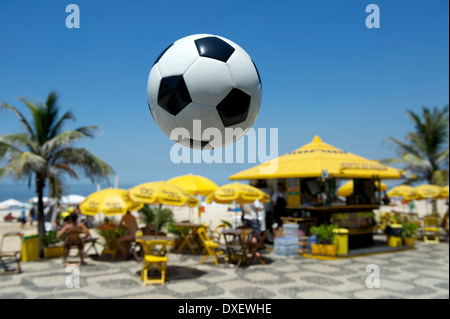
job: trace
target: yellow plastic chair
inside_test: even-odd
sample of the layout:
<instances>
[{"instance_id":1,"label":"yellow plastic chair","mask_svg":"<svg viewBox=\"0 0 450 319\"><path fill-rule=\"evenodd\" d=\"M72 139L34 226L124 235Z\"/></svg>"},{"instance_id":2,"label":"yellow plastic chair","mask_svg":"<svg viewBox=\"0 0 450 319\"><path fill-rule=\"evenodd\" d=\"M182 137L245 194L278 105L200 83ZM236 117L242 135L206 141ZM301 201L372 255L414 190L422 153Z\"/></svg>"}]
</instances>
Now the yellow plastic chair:
<instances>
[{"instance_id":1,"label":"yellow plastic chair","mask_svg":"<svg viewBox=\"0 0 450 319\"><path fill-rule=\"evenodd\" d=\"M143 260L143 269L141 273L141 279L145 286L150 283L159 284L164 285L166 276L167 266L169 256L170 252L170 248L172 245L172 241L162 240L140 241L136 240L142 244L145 254ZM160 272L161 276L149 278L148 275L153 268L156 268Z\"/></svg>"},{"instance_id":2,"label":"yellow plastic chair","mask_svg":"<svg viewBox=\"0 0 450 319\"><path fill-rule=\"evenodd\" d=\"M211 233L210 239L214 242L219 243L222 236L223 229L224 230L227 226L224 224L218 224Z\"/></svg>"},{"instance_id":3,"label":"yellow plastic chair","mask_svg":"<svg viewBox=\"0 0 450 319\"><path fill-rule=\"evenodd\" d=\"M220 251L216 251L217 248L219 248L219 243L217 243L211 240L208 236L205 228L201 227L198 231L197 233L203 244L205 249L204 249L203 253L205 256L201 262L200 264L204 263L208 257L212 257L211 258L216 266L220 265L219 264L217 255L220 255L224 252Z\"/></svg>"},{"instance_id":4,"label":"yellow plastic chair","mask_svg":"<svg viewBox=\"0 0 450 319\"><path fill-rule=\"evenodd\" d=\"M424 218L423 223L424 223L423 236L424 243L434 243L439 244L440 230L440 219L437 217L432 216L428 216Z\"/></svg>"}]
</instances>

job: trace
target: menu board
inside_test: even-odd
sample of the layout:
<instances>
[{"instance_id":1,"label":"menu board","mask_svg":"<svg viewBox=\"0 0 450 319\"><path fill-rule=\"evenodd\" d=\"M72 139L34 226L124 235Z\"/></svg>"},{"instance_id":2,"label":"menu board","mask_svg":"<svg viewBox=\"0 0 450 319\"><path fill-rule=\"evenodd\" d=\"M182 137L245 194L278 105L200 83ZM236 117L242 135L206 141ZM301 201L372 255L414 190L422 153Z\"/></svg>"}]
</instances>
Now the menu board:
<instances>
[{"instance_id":1,"label":"menu board","mask_svg":"<svg viewBox=\"0 0 450 319\"><path fill-rule=\"evenodd\" d=\"M295 207L300 206L301 202L300 197L300 188L299 179L297 178L288 178L287 181L287 186L288 202L288 206Z\"/></svg>"}]
</instances>

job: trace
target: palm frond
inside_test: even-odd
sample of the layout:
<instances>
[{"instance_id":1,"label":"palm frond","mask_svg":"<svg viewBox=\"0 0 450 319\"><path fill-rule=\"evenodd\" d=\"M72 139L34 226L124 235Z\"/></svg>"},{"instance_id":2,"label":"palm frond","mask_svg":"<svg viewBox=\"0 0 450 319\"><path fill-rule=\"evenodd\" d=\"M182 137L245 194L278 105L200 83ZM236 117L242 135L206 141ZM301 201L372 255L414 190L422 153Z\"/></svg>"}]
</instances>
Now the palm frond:
<instances>
[{"instance_id":1,"label":"palm frond","mask_svg":"<svg viewBox=\"0 0 450 319\"><path fill-rule=\"evenodd\" d=\"M19 120L29 134L35 138L36 138L35 132L33 130L30 124L26 119L24 116L18 109L11 105L6 103L2 103L0 106L0 110L5 109L6 109L13 112Z\"/></svg>"},{"instance_id":2,"label":"palm frond","mask_svg":"<svg viewBox=\"0 0 450 319\"><path fill-rule=\"evenodd\" d=\"M79 178L78 174L68 165L66 164L58 164L50 166L49 170L52 171L62 171L66 172L69 176L78 180Z\"/></svg>"},{"instance_id":3,"label":"palm frond","mask_svg":"<svg viewBox=\"0 0 450 319\"><path fill-rule=\"evenodd\" d=\"M35 173L46 174L46 160L39 155L28 152L22 152L17 154L13 157L9 161L6 167L16 179L24 178L31 174Z\"/></svg>"},{"instance_id":4,"label":"palm frond","mask_svg":"<svg viewBox=\"0 0 450 319\"><path fill-rule=\"evenodd\" d=\"M101 128L97 126L93 126L86 126L75 129L75 131L82 133L85 137L90 137L92 138L97 136L97 135L101 130Z\"/></svg>"},{"instance_id":5,"label":"palm frond","mask_svg":"<svg viewBox=\"0 0 450 319\"><path fill-rule=\"evenodd\" d=\"M104 161L87 150L83 148L66 147L54 154L54 158L53 160L54 164L63 164L63 163L74 166L74 167L83 171L85 176L89 177L92 182L104 180L108 181L107 177L114 174L114 170L107 164Z\"/></svg>"},{"instance_id":6,"label":"palm frond","mask_svg":"<svg viewBox=\"0 0 450 319\"><path fill-rule=\"evenodd\" d=\"M49 193L50 197L60 199L61 197L65 192L64 182L58 170L50 170L48 176Z\"/></svg>"},{"instance_id":7,"label":"palm frond","mask_svg":"<svg viewBox=\"0 0 450 319\"><path fill-rule=\"evenodd\" d=\"M67 111L54 125L51 129L49 136L52 138L59 134L61 131L63 125L69 120L75 120L75 117L71 111Z\"/></svg>"},{"instance_id":8,"label":"palm frond","mask_svg":"<svg viewBox=\"0 0 450 319\"><path fill-rule=\"evenodd\" d=\"M18 148L12 144L5 141L3 141L0 137L0 159L1 159L8 153L21 153L22 151Z\"/></svg>"},{"instance_id":9,"label":"palm frond","mask_svg":"<svg viewBox=\"0 0 450 319\"><path fill-rule=\"evenodd\" d=\"M0 179L4 178L9 174L9 170L8 167L0 167Z\"/></svg>"},{"instance_id":10,"label":"palm frond","mask_svg":"<svg viewBox=\"0 0 450 319\"><path fill-rule=\"evenodd\" d=\"M25 133L14 133L12 134L4 134L0 136L0 141L3 141L12 145L14 145L17 147L21 147L26 146L30 152L37 152L36 145L33 143L32 138L29 134Z\"/></svg>"}]
</instances>

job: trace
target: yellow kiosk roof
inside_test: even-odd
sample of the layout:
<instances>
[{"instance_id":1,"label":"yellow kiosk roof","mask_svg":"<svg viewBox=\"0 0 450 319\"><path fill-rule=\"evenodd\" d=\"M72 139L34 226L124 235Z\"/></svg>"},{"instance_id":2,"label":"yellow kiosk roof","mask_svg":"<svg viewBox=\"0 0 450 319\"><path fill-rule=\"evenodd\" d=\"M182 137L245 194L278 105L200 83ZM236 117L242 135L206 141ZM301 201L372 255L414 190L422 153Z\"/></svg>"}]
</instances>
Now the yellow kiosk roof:
<instances>
[{"instance_id":1,"label":"yellow kiosk roof","mask_svg":"<svg viewBox=\"0 0 450 319\"><path fill-rule=\"evenodd\" d=\"M312 142L303 146L300 148L277 158L277 166L275 166L274 160L237 173L229 177L230 180L257 179L286 178L299 178L318 177L322 176L323 171L327 171L329 177L342 178L367 178L396 179L405 178L404 171L388 166L382 164L375 160L370 160L348 152L341 150L323 142L319 136L315 136ZM270 169L271 166L276 169Z\"/></svg>"}]
</instances>

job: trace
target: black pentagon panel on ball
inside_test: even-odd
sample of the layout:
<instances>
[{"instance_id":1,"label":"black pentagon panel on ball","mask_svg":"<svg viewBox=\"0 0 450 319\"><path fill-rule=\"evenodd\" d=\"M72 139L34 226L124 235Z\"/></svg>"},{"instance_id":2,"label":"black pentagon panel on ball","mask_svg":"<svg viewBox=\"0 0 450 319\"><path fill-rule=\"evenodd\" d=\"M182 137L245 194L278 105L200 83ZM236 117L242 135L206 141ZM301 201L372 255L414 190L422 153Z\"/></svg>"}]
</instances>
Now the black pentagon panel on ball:
<instances>
[{"instance_id":1,"label":"black pentagon panel on ball","mask_svg":"<svg viewBox=\"0 0 450 319\"><path fill-rule=\"evenodd\" d=\"M207 141L201 141L195 140L191 138L190 141L190 147L193 148L199 149L198 148L198 146L200 146L202 150L210 143Z\"/></svg>"},{"instance_id":2,"label":"black pentagon panel on ball","mask_svg":"<svg viewBox=\"0 0 450 319\"><path fill-rule=\"evenodd\" d=\"M223 100L216 107L219 114L225 127L238 124L245 121L247 117L250 105L251 97L247 94L239 89L233 88Z\"/></svg>"},{"instance_id":3,"label":"black pentagon panel on ball","mask_svg":"<svg viewBox=\"0 0 450 319\"><path fill-rule=\"evenodd\" d=\"M173 46L173 42L172 44L167 47L167 48L162 51L153 64L153 66L157 63L158 63L161 58L169 48Z\"/></svg>"},{"instance_id":4,"label":"black pentagon panel on ball","mask_svg":"<svg viewBox=\"0 0 450 319\"><path fill-rule=\"evenodd\" d=\"M203 57L206 57L222 61L226 63L235 50L233 47L226 42L216 37L206 37L195 40L195 42L199 55Z\"/></svg>"},{"instance_id":5,"label":"black pentagon panel on ball","mask_svg":"<svg viewBox=\"0 0 450 319\"><path fill-rule=\"evenodd\" d=\"M256 66L256 65L252 59L252 62L254 66L257 73L258 78L259 82L261 85L262 88L262 84L259 72L257 67Z\"/></svg>"},{"instance_id":6,"label":"black pentagon panel on ball","mask_svg":"<svg viewBox=\"0 0 450 319\"><path fill-rule=\"evenodd\" d=\"M182 75L175 76L165 77L161 79L158 96L158 105L174 116L183 110L186 106L192 102L192 100Z\"/></svg>"}]
</instances>

